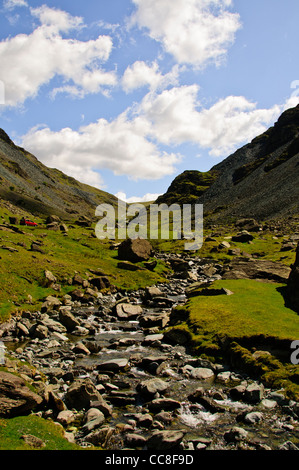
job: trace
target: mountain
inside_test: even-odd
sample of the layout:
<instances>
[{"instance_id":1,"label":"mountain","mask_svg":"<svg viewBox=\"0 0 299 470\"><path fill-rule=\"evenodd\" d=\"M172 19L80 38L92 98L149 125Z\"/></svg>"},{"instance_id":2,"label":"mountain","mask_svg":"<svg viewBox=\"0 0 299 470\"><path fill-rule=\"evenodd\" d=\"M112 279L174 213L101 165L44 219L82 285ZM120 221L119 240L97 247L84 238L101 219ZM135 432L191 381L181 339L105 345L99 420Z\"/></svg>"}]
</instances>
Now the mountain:
<instances>
[{"instance_id":1,"label":"mountain","mask_svg":"<svg viewBox=\"0 0 299 470\"><path fill-rule=\"evenodd\" d=\"M110 194L82 183L58 170L49 168L43 164L33 155L15 144L5 132L4 130L0 129L0 198L12 204L15 208L33 215L34 216L46 216L52 214L57 215L66 220L71 220L81 216L88 217L93 217L95 214L95 208L102 203L107 203L117 206L117 198Z\"/></svg>"},{"instance_id":2,"label":"mountain","mask_svg":"<svg viewBox=\"0 0 299 470\"><path fill-rule=\"evenodd\" d=\"M264 133L257 137L224 160L211 168L209 172L187 171L178 176L172 183L166 193L156 201L160 203L187 202L196 202L204 205L204 214L214 221L232 220L242 217L248 217L263 220L281 218L299 214L299 106L289 109L283 113L275 124ZM192 193L187 193L189 188Z\"/></svg>"}]
</instances>

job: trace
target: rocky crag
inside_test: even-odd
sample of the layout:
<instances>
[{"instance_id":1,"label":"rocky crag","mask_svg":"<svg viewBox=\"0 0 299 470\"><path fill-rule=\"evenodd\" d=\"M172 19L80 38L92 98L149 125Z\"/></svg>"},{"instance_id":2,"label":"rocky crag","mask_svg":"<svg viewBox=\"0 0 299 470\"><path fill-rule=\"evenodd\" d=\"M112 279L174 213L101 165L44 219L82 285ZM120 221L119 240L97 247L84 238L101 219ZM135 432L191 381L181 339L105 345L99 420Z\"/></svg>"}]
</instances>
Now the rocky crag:
<instances>
[{"instance_id":1,"label":"rocky crag","mask_svg":"<svg viewBox=\"0 0 299 470\"><path fill-rule=\"evenodd\" d=\"M284 218L299 214L299 106L284 112L273 127L238 150L220 163L212 167L208 173L196 172L184 172L175 179L166 193L158 199L158 203L181 202L196 202L204 205L204 214L212 220L218 222L244 217L252 217L260 221L269 219Z\"/></svg>"}]
</instances>

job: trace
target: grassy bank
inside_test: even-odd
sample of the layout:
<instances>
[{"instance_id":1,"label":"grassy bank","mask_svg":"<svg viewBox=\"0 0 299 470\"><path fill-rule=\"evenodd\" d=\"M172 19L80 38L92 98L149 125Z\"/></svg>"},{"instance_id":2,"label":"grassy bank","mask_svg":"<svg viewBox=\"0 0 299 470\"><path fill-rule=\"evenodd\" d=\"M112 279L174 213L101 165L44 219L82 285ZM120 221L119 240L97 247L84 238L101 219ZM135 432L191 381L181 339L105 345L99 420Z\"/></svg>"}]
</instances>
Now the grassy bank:
<instances>
[{"instance_id":1,"label":"grassy bank","mask_svg":"<svg viewBox=\"0 0 299 470\"><path fill-rule=\"evenodd\" d=\"M282 386L286 387L291 395L299 400L299 366L291 364L290 358L292 351L290 347L292 341L299 339L299 317L296 312L286 307L283 295L284 284L266 283L253 280L241 279L239 280L223 280L215 282L209 289L227 289L234 293L230 295L198 295L190 298L185 306L177 307L175 316L185 319L177 327L189 332L194 351L198 354L203 354L213 359L230 360L234 366L252 373L263 380L269 385L278 387ZM263 351L258 354L256 350Z\"/></svg>"}]
</instances>

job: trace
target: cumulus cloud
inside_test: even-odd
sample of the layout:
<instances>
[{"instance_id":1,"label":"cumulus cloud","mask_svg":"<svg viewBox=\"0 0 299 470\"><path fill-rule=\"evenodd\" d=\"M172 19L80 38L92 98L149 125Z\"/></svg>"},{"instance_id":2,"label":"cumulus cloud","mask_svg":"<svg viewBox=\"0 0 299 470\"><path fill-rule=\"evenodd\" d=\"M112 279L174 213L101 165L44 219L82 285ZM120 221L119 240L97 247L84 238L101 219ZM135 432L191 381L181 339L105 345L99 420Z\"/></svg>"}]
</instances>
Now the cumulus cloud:
<instances>
[{"instance_id":1,"label":"cumulus cloud","mask_svg":"<svg viewBox=\"0 0 299 470\"><path fill-rule=\"evenodd\" d=\"M128 93L136 89L141 87L148 86L152 90L162 89L170 85L178 84L179 66L175 65L171 70L171 71L164 75L160 72L158 62L154 62L150 65L143 61L136 61L135 63L127 67L122 78L122 85L125 91Z\"/></svg>"},{"instance_id":2,"label":"cumulus cloud","mask_svg":"<svg viewBox=\"0 0 299 470\"><path fill-rule=\"evenodd\" d=\"M42 85L49 83L54 76L61 76L65 83L58 91L69 92L83 96L88 93L97 93L116 84L117 80L114 71L104 71L101 67L102 63L108 60L112 49L112 39L108 36L100 36L96 39L84 42L73 39L62 38L62 33L66 33L73 29L82 28L83 20L79 17L74 17L65 12L47 7L47 5L31 10L32 15L39 19L41 24L30 34L20 34L14 37L8 38L0 43L0 59L1 63L0 78L5 85L6 97L6 105L15 106L24 103L26 99L36 96Z\"/></svg>"},{"instance_id":3,"label":"cumulus cloud","mask_svg":"<svg viewBox=\"0 0 299 470\"><path fill-rule=\"evenodd\" d=\"M83 182L99 187L104 187L99 173L102 169L109 170L116 175L124 175L133 180L156 180L172 174L176 171L176 165L182 161L182 156L177 152L164 150L186 143L192 143L201 148L207 149L211 156L226 157L233 151L267 129L282 111L282 106L275 106L269 109L260 109L253 103L241 96L229 96L218 101L209 108L202 107L198 99L198 85L171 88L162 92L149 92L139 104L128 109L113 120L100 119L81 128L77 131L67 128L54 132L47 127L32 130L22 137L22 145L34 154L49 167L56 167Z\"/></svg>"},{"instance_id":4,"label":"cumulus cloud","mask_svg":"<svg viewBox=\"0 0 299 470\"><path fill-rule=\"evenodd\" d=\"M179 63L191 64L200 68L206 66L209 62L219 63L225 55L229 46L234 42L236 32L241 27L239 15L227 10L232 4L232 0L133 0L137 8L131 19L131 23L147 30L150 37L157 41L161 42L166 52L170 53Z\"/></svg>"},{"instance_id":5,"label":"cumulus cloud","mask_svg":"<svg viewBox=\"0 0 299 470\"><path fill-rule=\"evenodd\" d=\"M147 138L149 131L148 122L141 117L129 118L127 113L123 113L112 122L102 119L81 128L77 131L67 128L54 132L47 127L40 129L33 129L22 138L22 145L34 154L49 167L57 167L71 176L77 177L81 181L91 184L92 176L98 177L97 170L106 169L110 170L116 175L124 175L133 180L155 180L174 173L176 164L180 161L180 156L174 153L168 153L159 149L157 145Z\"/></svg>"},{"instance_id":6,"label":"cumulus cloud","mask_svg":"<svg viewBox=\"0 0 299 470\"><path fill-rule=\"evenodd\" d=\"M279 115L282 110L281 106L274 106L269 109L258 109L256 104L249 101L244 96L230 96L219 100L209 108L204 108L197 97L199 88L197 85L174 87L161 93L148 93L141 102L139 112L148 122L151 130L150 135L161 143L168 145L177 145L188 142L194 143L203 148L207 148L212 156L226 156L239 145L250 140L267 129Z\"/></svg>"}]
</instances>

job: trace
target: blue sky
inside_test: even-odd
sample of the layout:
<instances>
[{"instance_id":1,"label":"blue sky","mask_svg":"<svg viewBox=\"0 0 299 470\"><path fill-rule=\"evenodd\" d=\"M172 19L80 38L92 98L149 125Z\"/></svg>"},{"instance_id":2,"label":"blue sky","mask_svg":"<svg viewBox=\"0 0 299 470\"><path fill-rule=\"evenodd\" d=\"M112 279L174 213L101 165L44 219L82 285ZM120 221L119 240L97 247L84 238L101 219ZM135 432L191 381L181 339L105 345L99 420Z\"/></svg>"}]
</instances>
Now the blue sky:
<instances>
[{"instance_id":1,"label":"blue sky","mask_svg":"<svg viewBox=\"0 0 299 470\"><path fill-rule=\"evenodd\" d=\"M49 167L55 167L83 182L96 186L129 201L151 200L166 191L174 177L187 169L206 171L272 125L283 111L299 103L298 37L299 0L233 0L95 0L77 1L1 0L0 8L0 125L16 143L23 146Z\"/></svg>"}]
</instances>

